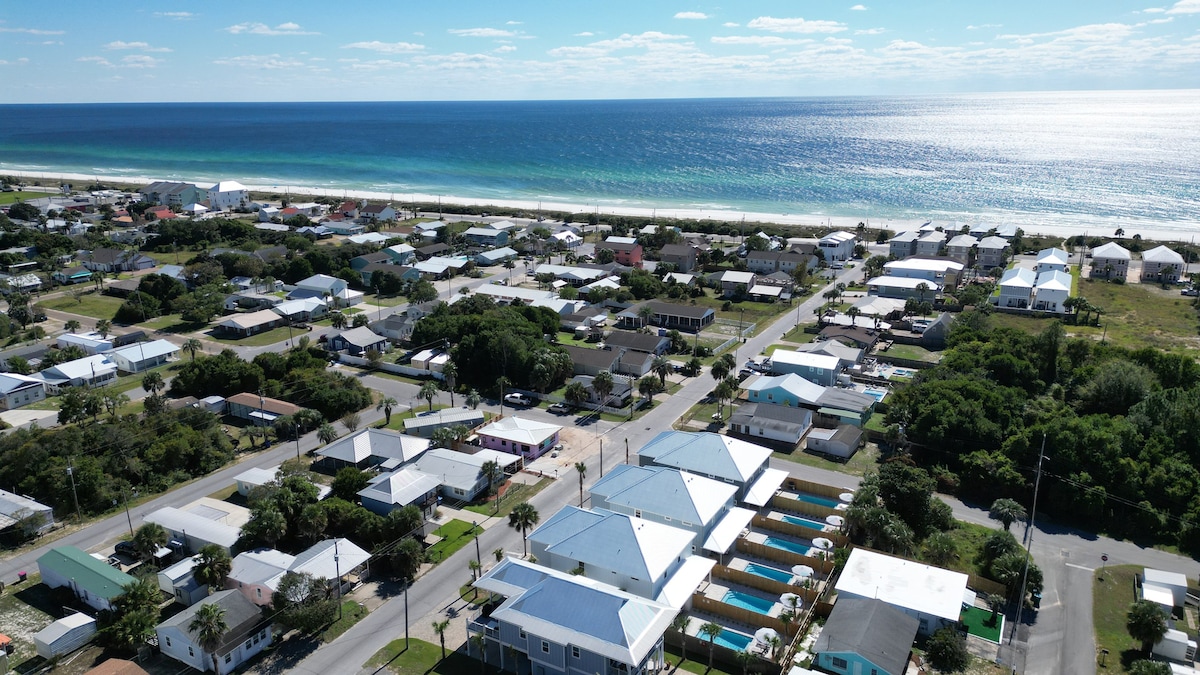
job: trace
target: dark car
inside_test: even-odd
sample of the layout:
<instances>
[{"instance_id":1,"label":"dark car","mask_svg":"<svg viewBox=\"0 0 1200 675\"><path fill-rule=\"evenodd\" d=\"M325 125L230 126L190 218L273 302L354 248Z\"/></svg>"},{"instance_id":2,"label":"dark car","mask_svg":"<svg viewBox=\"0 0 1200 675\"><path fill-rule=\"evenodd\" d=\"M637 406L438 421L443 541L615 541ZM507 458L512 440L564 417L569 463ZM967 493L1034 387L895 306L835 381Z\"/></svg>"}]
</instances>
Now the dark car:
<instances>
[{"instance_id":1,"label":"dark car","mask_svg":"<svg viewBox=\"0 0 1200 675\"><path fill-rule=\"evenodd\" d=\"M116 544L114 549L116 553L132 558L136 558L137 556L136 545L131 541L121 541Z\"/></svg>"}]
</instances>

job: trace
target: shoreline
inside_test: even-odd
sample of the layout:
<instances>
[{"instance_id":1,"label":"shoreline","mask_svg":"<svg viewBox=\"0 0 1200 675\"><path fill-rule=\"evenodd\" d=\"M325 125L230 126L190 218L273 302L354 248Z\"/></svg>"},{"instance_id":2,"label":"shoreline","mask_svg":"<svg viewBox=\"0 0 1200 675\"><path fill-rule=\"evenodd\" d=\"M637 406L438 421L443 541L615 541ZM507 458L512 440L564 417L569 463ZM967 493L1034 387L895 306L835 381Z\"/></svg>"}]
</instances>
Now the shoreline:
<instances>
[{"instance_id":1,"label":"shoreline","mask_svg":"<svg viewBox=\"0 0 1200 675\"><path fill-rule=\"evenodd\" d=\"M395 192L345 188L321 188L312 186L244 184L250 192L263 193L377 200L398 204L417 202L479 207L490 206L531 211L551 211L650 218L660 214L663 218L838 228L853 231L859 222L866 222L869 230L887 229L896 233L916 229L930 221L961 221L968 225L979 222L1014 223L1028 235L1068 237L1081 235L1111 238L1118 228L1123 229L1126 240L1138 234L1144 239L1158 241L1191 242L1200 230L1200 223L1180 222L1144 222L1100 216L1026 213L1021 215L980 213L971 215L931 213L928 217L912 218L870 217L870 208L864 208L861 215L834 214L796 214L720 208L677 207L669 204L660 206L623 206L594 202L565 202L528 199L496 199L410 193L400 193L407 199L395 200ZM5 169L0 172L9 175L40 180L95 181L129 185L143 185L162 179L203 185L211 181L187 179L165 179L141 176L119 176L49 171L11 170ZM1060 220L1055 224L1030 220Z\"/></svg>"}]
</instances>

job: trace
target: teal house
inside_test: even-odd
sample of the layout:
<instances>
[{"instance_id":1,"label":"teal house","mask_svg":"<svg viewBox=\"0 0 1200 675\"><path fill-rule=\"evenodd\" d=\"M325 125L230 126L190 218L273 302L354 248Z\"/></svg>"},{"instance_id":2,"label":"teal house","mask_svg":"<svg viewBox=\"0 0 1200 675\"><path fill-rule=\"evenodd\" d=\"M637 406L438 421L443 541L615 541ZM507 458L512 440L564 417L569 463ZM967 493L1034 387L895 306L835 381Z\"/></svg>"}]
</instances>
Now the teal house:
<instances>
[{"instance_id":1,"label":"teal house","mask_svg":"<svg viewBox=\"0 0 1200 675\"><path fill-rule=\"evenodd\" d=\"M112 599L122 594L125 586L133 582L134 578L110 566L106 561L96 558L74 546L61 546L46 552L37 561L43 584L51 588L68 587L79 600L97 610L113 610Z\"/></svg>"},{"instance_id":2,"label":"teal house","mask_svg":"<svg viewBox=\"0 0 1200 675\"><path fill-rule=\"evenodd\" d=\"M910 652L919 627L919 619L877 599L841 598L837 602L813 647L815 656L814 664L827 672L845 675L904 675L908 664Z\"/></svg>"}]
</instances>

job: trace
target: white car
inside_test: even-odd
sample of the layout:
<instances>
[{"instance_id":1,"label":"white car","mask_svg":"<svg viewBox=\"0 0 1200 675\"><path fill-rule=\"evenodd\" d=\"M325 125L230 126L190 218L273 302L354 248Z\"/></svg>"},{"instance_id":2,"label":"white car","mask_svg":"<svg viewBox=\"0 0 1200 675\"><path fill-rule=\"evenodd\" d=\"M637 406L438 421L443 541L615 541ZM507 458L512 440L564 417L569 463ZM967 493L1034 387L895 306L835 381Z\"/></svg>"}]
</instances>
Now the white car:
<instances>
[{"instance_id":1,"label":"white car","mask_svg":"<svg viewBox=\"0 0 1200 675\"><path fill-rule=\"evenodd\" d=\"M504 395L504 402L509 404L526 406L531 405L532 401L525 395L518 393L512 393Z\"/></svg>"}]
</instances>

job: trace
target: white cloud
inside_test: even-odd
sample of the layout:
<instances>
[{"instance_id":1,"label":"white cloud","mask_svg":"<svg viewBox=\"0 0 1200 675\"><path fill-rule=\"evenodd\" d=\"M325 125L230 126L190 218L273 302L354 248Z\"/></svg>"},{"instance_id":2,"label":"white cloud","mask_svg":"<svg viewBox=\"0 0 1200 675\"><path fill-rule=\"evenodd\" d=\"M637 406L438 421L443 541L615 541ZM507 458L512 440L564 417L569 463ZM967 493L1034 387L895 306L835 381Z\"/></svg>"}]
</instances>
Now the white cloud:
<instances>
[{"instance_id":1,"label":"white cloud","mask_svg":"<svg viewBox=\"0 0 1200 675\"><path fill-rule=\"evenodd\" d=\"M1002 24L992 24L988 23L990 24L971 25L966 26L966 30L977 30L994 28L998 28L1002 27Z\"/></svg>"},{"instance_id":2,"label":"white cloud","mask_svg":"<svg viewBox=\"0 0 1200 675\"><path fill-rule=\"evenodd\" d=\"M107 50L139 50L145 52L156 52L163 53L173 51L169 48L165 47L153 47L145 42L126 42L117 40L106 44L102 47Z\"/></svg>"},{"instance_id":3,"label":"white cloud","mask_svg":"<svg viewBox=\"0 0 1200 675\"><path fill-rule=\"evenodd\" d=\"M100 56L86 56L77 58L75 61L87 63L95 63L98 65L106 67L112 67L112 63Z\"/></svg>"},{"instance_id":4,"label":"white cloud","mask_svg":"<svg viewBox=\"0 0 1200 675\"><path fill-rule=\"evenodd\" d=\"M19 33L35 35L62 35L66 32L62 30L49 30L26 28L21 27L15 28L0 26L0 33Z\"/></svg>"},{"instance_id":5,"label":"white cloud","mask_svg":"<svg viewBox=\"0 0 1200 675\"><path fill-rule=\"evenodd\" d=\"M479 37L488 38L511 37L516 37L517 33L514 31L492 28L472 28L468 29L449 29L448 32L454 35L465 37Z\"/></svg>"},{"instance_id":6,"label":"white cloud","mask_svg":"<svg viewBox=\"0 0 1200 675\"><path fill-rule=\"evenodd\" d=\"M886 29L879 27L875 28L865 29L856 30L854 34L857 35L876 35L881 34L887 32Z\"/></svg>"},{"instance_id":7,"label":"white cloud","mask_svg":"<svg viewBox=\"0 0 1200 675\"><path fill-rule=\"evenodd\" d=\"M1200 13L1200 0L1178 0L1170 9L1166 10L1166 14L1193 14Z\"/></svg>"},{"instance_id":8,"label":"white cloud","mask_svg":"<svg viewBox=\"0 0 1200 675\"><path fill-rule=\"evenodd\" d=\"M273 70L295 68L304 66L303 62L291 57L284 57L278 54L268 55L248 55L222 58L213 61L214 64L246 68Z\"/></svg>"},{"instance_id":9,"label":"white cloud","mask_svg":"<svg viewBox=\"0 0 1200 675\"><path fill-rule=\"evenodd\" d=\"M29 62L29 59L25 57L21 57L14 61L0 60L0 66L17 65L23 65Z\"/></svg>"},{"instance_id":10,"label":"white cloud","mask_svg":"<svg viewBox=\"0 0 1200 675\"><path fill-rule=\"evenodd\" d=\"M520 21L511 20L506 22L506 25L523 25L524 22Z\"/></svg>"},{"instance_id":11,"label":"white cloud","mask_svg":"<svg viewBox=\"0 0 1200 675\"><path fill-rule=\"evenodd\" d=\"M850 6L850 10L855 11L866 11L868 8L864 5L861 4L857 4L851 7Z\"/></svg>"},{"instance_id":12,"label":"white cloud","mask_svg":"<svg viewBox=\"0 0 1200 675\"><path fill-rule=\"evenodd\" d=\"M177 11L175 12L155 12L155 16L162 18L165 18L177 20L189 20L197 16L197 15L191 12L181 11Z\"/></svg>"},{"instance_id":13,"label":"white cloud","mask_svg":"<svg viewBox=\"0 0 1200 675\"><path fill-rule=\"evenodd\" d=\"M137 54L139 55L129 55L122 58L121 63L124 67L135 68L151 68L155 67L162 61L150 56Z\"/></svg>"},{"instance_id":14,"label":"white cloud","mask_svg":"<svg viewBox=\"0 0 1200 675\"><path fill-rule=\"evenodd\" d=\"M726 23L722 23L723 27L733 28L740 27L740 24L735 22L724 22Z\"/></svg>"},{"instance_id":15,"label":"white cloud","mask_svg":"<svg viewBox=\"0 0 1200 675\"><path fill-rule=\"evenodd\" d=\"M715 36L711 38L711 42L715 44L734 45L750 45L768 47L795 45L811 43L814 40L808 39L785 38L778 36L768 36L754 35L752 36Z\"/></svg>"},{"instance_id":16,"label":"white cloud","mask_svg":"<svg viewBox=\"0 0 1200 675\"><path fill-rule=\"evenodd\" d=\"M595 35L593 32L587 31L586 31L574 34L574 37L592 37Z\"/></svg>"},{"instance_id":17,"label":"white cloud","mask_svg":"<svg viewBox=\"0 0 1200 675\"><path fill-rule=\"evenodd\" d=\"M39 43L47 46L54 45L61 45L65 44L61 41L53 40L49 40Z\"/></svg>"},{"instance_id":18,"label":"white cloud","mask_svg":"<svg viewBox=\"0 0 1200 675\"><path fill-rule=\"evenodd\" d=\"M703 12L689 11L682 11L675 14L673 18L677 19L694 20L705 20L711 17Z\"/></svg>"},{"instance_id":19,"label":"white cloud","mask_svg":"<svg viewBox=\"0 0 1200 675\"><path fill-rule=\"evenodd\" d=\"M379 41L366 41L347 44L342 46L343 49L362 49L387 54L394 54L419 52L425 49L424 45L414 43L404 42L387 43Z\"/></svg>"},{"instance_id":20,"label":"white cloud","mask_svg":"<svg viewBox=\"0 0 1200 675\"><path fill-rule=\"evenodd\" d=\"M282 23L272 28L266 24L255 22L245 22L224 28L230 34L246 34L276 36L283 35L318 35L317 31L304 31L301 26L293 22Z\"/></svg>"},{"instance_id":21,"label":"white cloud","mask_svg":"<svg viewBox=\"0 0 1200 675\"><path fill-rule=\"evenodd\" d=\"M808 20L801 18L779 18L764 16L753 19L747 25L747 27L779 33L835 33L844 31L848 28L843 24L835 21L823 20Z\"/></svg>"},{"instance_id":22,"label":"white cloud","mask_svg":"<svg viewBox=\"0 0 1200 675\"><path fill-rule=\"evenodd\" d=\"M1093 24L1057 31L1042 33L999 35L998 39L1007 40L1022 45L1029 45L1047 38L1054 42L1087 43L1109 42L1122 39L1130 35L1133 29L1130 25L1116 23Z\"/></svg>"},{"instance_id":23,"label":"white cloud","mask_svg":"<svg viewBox=\"0 0 1200 675\"><path fill-rule=\"evenodd\" d=\"M1157 13L1163 13L1166 11L1165 8L1157 7L1155 8L1148 8L1140 11L1143 13L1154 14Z\"/></svg>"},{"instance_id":24,"label":"white cloud","mask_svg":"<svg viewBox=\"0 0 1200 675\"><path fill-rule=\"evenodd\" d=\"M499 53L506 53L516 51L517 47L510 45L503 45L492 51Z\"/></svg>"}]
</instances>

